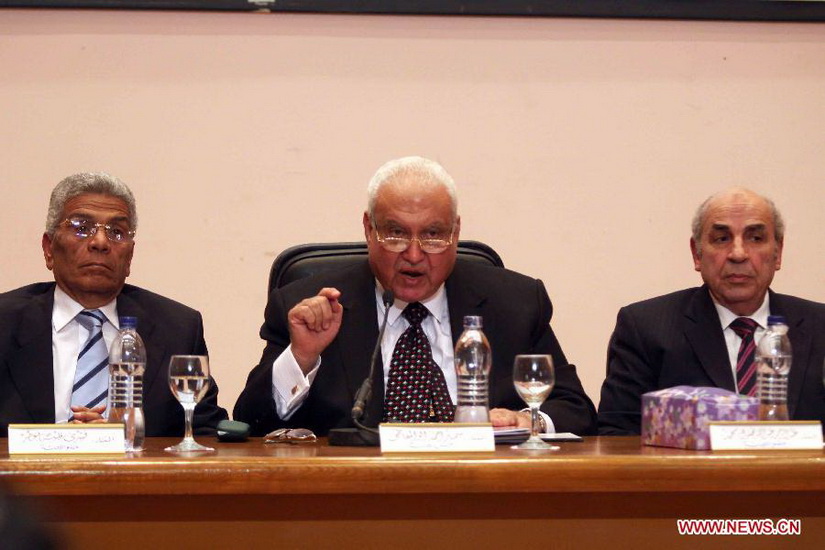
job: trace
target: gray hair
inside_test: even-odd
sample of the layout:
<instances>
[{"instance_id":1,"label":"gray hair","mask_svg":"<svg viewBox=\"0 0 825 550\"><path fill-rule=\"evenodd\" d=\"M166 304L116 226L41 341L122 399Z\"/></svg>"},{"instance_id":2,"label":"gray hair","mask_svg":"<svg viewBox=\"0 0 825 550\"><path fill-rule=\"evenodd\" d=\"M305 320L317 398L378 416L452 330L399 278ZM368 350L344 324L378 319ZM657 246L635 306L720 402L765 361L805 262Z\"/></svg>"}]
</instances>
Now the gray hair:
<instances>
[{"instance_id":1,"label":"gray hair","mask_svg":"<svg viewBox=\"0 0 825 550\"><path fill-rule=\"evenodd\" d=\"M692 220L691 226L693 241L695 242L697 253L701 253L701 233L704 222L712 202L723 194L729 194L735 192L750 194L760 198L765 201L771 212L774 224L774 237L778 244L784 242L785 225L783 217L773 201L769 198L744 187L735 187L709 196L697 209Z\"/></svg>"},{"instance_id":2,"label":"gray hair","mask_svg":"<svg viewBox=\"0 0 825 550\"><path fill-rule=\"evenodd\" d=\"M52 190L46 222L46 232L51 238L62 221L63 212L66 204L71 199L83 194L92 193L102 194L117 198L125 202L127 206L132 230L137 230L137 215L135 199L129 187L119 179L106 173L78 173L64 179Z\"/></svg>"},{"instance_id":3,"label":"gray hair","mask_svg":"<svg viewBox=\"0 0 825 550\"><path fill-rule=\"evenodd\" d=\"M368 214L371 220L374 220L374 211L379 191L384 184L396 181L404 177L413 176L417 184L429 185L434 184L443 186L450 196L453 221L457 216L457 196L455 182L448 172L438 163L432 160L417 156L409 156L388 161L378 169L368 184Z\"/></svg>"}]
</instances>

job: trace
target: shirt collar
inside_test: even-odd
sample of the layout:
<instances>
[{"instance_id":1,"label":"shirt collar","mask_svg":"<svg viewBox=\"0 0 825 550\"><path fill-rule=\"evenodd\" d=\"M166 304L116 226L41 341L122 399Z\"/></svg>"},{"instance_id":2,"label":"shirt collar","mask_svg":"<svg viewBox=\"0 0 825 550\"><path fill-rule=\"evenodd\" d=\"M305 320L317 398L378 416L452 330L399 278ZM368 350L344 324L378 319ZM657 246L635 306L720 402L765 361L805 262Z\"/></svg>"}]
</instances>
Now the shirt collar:
<instances>
[{"instance_id":1,"label":"shirt collar","mask_svg":"<svg viewBox=\"0 0 825 550\"><path fill-rule=\"evenodd\" d=\"M762 304L753 314L746 316L737 315L717 302L715 298L710 294L719 317L722 327L726 330L734 320L740 317L747 317L757 322L761 328L767 327L767 320L769 313L769 293L766 292Z\"/></svg>"},{"instance_id":2,"label":"shirt collar","mask_svg":"<svg viewBox=\"0 0 825 550\"><path fill-rule=\"evenodd\" d=\"M449 324L449 315L445 284L443 282L432 296L421 302L428 310L438 326ZM393 327L402 315L403 310L409 303L396 299L390 309L388 315L388 325ZM377 303L380 311L383 312L384 308L382 298L384 290L380 283L376 279L376 286L375 290Z\"/></svg>"},{"instance_id":3,"label":"shirt collar","mask_svg":"<svg viewBox=\"0 0 825 550\"><path fill-rule=\"evenodd\" d=\"M57 332L62 330L85 308L68 295L59 285L55 285L54 302L52 319L53 327ZM115 299L101 307L97 308L114 327L119 330L119 325L116 306L117 299Z\"/></svg>"}]
</instances>

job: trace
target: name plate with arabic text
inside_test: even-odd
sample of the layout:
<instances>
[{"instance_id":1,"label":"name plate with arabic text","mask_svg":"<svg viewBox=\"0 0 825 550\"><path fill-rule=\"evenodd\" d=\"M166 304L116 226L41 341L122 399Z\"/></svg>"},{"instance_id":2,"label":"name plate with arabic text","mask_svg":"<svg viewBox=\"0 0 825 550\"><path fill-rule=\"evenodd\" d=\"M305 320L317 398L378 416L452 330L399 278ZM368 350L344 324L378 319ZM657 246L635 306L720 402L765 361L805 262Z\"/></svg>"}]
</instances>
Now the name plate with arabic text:
<instances>
[{"instance_id":1,"label":"name plate with arabic text","mask_svg":"<svg viewBox=\"0 0 825 550\"><path fill-rule=\"evenodd\" d=\"M816 421L755 421L753 422L709 422L711 450L769 450L773 449L792 450L823 449L822 424Z\"/></svg>"},{"instance_id":2,"label":"name plate with arabic text","mask_svg":"<svg viewBox=\"0 0 825 550\"><path fill-rule=\"evenodd\" d=\"M93 424L67 424L10 424L8 430L8 442L9 454L123 454L125 450L124 425L103 423Z\"/></svg>"},{"instance_id":3,"label":"name plate with arabic text","mask_svg":"<svg viewBox=\"0 0 825 550\"><path fill-rule=\"evenodd\" d=\"M486 423L418 423L414 424L396 423L381 423L379 427L381 449L382 453L451 452L493 452L495 448L494 434L492 424Z\"/></svg>"}]
</instances>

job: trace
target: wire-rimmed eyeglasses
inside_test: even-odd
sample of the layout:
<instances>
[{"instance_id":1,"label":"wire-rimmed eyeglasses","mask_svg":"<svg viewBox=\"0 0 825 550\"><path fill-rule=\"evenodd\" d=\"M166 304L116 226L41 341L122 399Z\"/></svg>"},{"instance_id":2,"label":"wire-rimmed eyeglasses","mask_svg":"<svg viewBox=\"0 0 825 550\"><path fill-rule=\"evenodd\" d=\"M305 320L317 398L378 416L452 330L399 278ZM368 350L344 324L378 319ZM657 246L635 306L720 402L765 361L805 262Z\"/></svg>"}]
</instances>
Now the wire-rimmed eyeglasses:
<instances>
[{"instance_id":1,"label":"wire-rimmed eyeglasses","mask_svg":"<svg viewBox=\"0 0 825 550\"><path fill-rule=\"evenodd\" d=\"M63 222L70 231L79 239L86 239L95 235L99 228L103 228L106 236L109 241L116 243L125 243L134 240L135 231L130 229L122 224L107 224L94 222L82 216L72 216Z\"/></svg>"},{"instance_id":2,"label":"wire-rimmed eyeglasses","mask_svg":"<svg viewBox=\"0 0 825 550\"><path fill-rule=\"evenodd\" d=\"M264 443L300 443L315 442L317 439L316 435L310 430L303 428L280 428L271 432L264 437Z\"/></svg>"},{"instance_id":3,"label":"wire-rimmed eyeglasses","mask_svg":"<svg viewBox=\"0 0 825 550\"><path fill-rule=\"evenodd\" d=\"M374 227L377 242L386 250L393 253L401 253L407 250L414 241L418 242L419 246L423 252L434 254L444 253L453 243L454 228L450 229L449 233L424 238L420 237L414 237L401 233L390 235L382 235L382 233L378 228Z\"/></svg>"}]
</instances>

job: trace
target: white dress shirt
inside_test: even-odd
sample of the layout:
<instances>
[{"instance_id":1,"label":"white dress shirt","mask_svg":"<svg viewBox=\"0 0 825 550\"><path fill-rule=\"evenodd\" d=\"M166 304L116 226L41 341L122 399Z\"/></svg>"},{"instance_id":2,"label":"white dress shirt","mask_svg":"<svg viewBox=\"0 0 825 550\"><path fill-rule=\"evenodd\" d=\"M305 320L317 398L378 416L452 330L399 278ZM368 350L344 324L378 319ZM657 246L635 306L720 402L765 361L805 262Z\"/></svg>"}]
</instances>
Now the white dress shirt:
<instances>
[{"instance_id":1,"label":"white dress shirt","mask_svg":"<svg viewBox=\"0 0 825 550\"><path fill-rule=\"evenodd\" d=\"M457 376L455 368L453 343L445 285L443 283L430 298L421 302L430 313L421 323L422 328L430 343L434 360L444 374L452 402L457 403ZM312 370L305 377L292 353L290 344L273 363L273 394L278 414L282 420L287 420L304 402L321 363L320 358ZM384 388L386 388L394 349L398 340L410 324L401 314L408 303L396 299L389 311L387 325L381 344L381 354L383 365ZM384 290L376 280L375 297L376 301L377 319L383 321L384 307L382 298ZM551 419L541 411L548 433L554 433L555 429Z\"/></svg>"},{"instance_id":2,"label":"white dress shirt","mask_svg":"<svg viewBox=\"0 0 825 550\"><path fill-rule=\"evenodd\" d=\"M736 367L738 360L738 356L739 350L742 340L729 325L738 317L746 317L755 321L758 325L754 333L754 342L757 344L766 331L767 321L769 314L769 297L766 291L763 302L759 309L751 315L747 316L739 316L717 302L711 295L722 326L735 386L738 387Z\"/></svg>"},{"instance_id":3,"label":"white dress shirt","mask_svg":"<svg viewBox=\"0 0 825 550\"><path fill-rule=\"evenodd\" d=\"M52 316L52 339L55 421L59 423L67 422L73 414L70 410L78 353L89 337L89 331L75 320L76 316L85 308L69 296L58 286L56 286ZM108 349L120 330L115 299L109 303L97 309L103 313L106 319L102 327L104 340Z\"/></svg>"}]
</instances>

